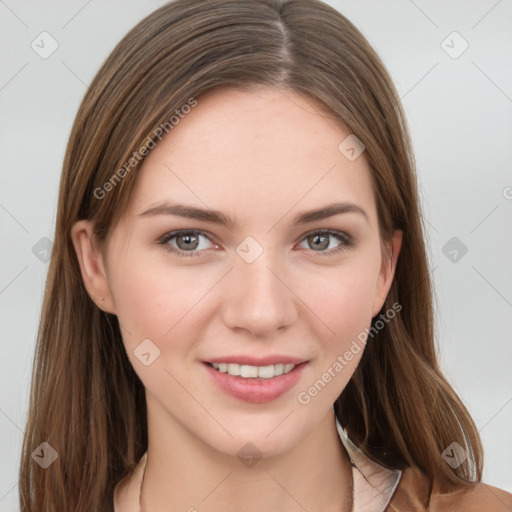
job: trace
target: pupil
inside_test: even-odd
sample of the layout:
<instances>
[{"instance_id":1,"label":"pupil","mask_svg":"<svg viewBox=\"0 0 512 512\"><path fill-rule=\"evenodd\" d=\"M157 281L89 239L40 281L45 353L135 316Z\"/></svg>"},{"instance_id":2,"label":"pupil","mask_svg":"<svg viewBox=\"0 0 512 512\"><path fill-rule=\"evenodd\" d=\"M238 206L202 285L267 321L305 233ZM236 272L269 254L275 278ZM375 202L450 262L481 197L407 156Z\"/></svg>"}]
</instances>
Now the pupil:
<instances>
[{"instance_id":1,"label":"pupil","mask_svg":"<svg viewBox=\"0 0 512 512\"><path fill-rule=\"evenodd\" d=\"M326 248L328 245L328 237L321 235L314 235L313 238L313 246L314 244L317 248L320 246L322 246L322 248ZM327 241L327 246L325 245L325 241ZM321 240L321 239L323 239L323 244Z\"/></svg>"},{"instance_id":2,"label":"pupil","mask_svg":"<svg viewBox=\"0 0 512 512\"><path fill-rule=\"evenodd\" d=\"M197 238L195 235L183 235L180 237L184 242L184 248L189 248L191 247L190 242ZM196 246L192 247L195 248L195 247Z\"/></svg>"}]
</instances>

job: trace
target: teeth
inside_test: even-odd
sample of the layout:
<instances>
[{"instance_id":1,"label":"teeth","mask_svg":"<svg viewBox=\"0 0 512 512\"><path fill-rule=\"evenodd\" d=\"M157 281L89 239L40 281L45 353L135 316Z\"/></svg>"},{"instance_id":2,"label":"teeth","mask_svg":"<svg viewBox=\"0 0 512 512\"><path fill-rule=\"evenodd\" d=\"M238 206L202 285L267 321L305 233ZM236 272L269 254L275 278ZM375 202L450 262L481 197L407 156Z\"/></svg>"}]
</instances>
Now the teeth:
<instances>
[{"instance_id":1,"label":"teeth","mask_svg":"<svg viewBox=\"0 0 512 512\"><path fill-rule=\"evenodd\" d=\"M274 377L276 374L279 375L283 373L278 373L276 367L278 365L271 365L269 366L260 367L258 368L254 367L257 371L257 373L260 378L264 378L266 379ZM243 373L242 376L244 376Z\"/></svg>"},{"instance_id":2,"label":"teeth","mask_svg":"<svg viewBox=\"0 0 512 512\"><path fill-rule=\"evenodd\" d=\"M228 364L228 366L227 373L233 375L240 375L240 365L236 364Z\"/></svg>"},{"instance_id":3,"label":"teeth","mask_svg":"<svg viewBox=\"0 0 512 512\"><path fill-rule=\"evenodd\" d=\"M240 376L244 378L255 378L257 377L265 379L269 379L289 372L296 366L293 364L280 364L265 366L256 366L221 363L212 363L212 366L221 373L227 373L233 376Z\"/></svg>"}]
</instances>

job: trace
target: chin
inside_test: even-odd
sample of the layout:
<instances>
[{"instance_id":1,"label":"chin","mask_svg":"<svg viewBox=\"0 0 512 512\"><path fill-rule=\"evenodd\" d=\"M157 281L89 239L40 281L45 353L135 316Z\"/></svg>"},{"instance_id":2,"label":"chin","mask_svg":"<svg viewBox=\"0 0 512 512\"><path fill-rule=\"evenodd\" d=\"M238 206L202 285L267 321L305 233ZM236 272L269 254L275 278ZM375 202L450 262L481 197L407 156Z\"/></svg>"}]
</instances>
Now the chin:
<instances>
[{"instance_id":1,"label":"chin","mask_svg":"<svg viewBox=\"0 0 512 512\"><path fill-rule=\"evenodd\" d=\"M266 433L247 430L247 435L235 435L234 438L210 439L206 440L211 447L217 451L226 455L240 459L241 462L249 461L248 466L250 466L250 462L257 459L278 456L292 449L300 440L297 435L289 432L284 432L279 435L266 437Z\"/></svg>"},{"instance_id":2,"label":"chin","mask_svg":"<svg viewBox=\"0 0 512 512\"><path fill-rule=\"evenodd\" d=\"M233 437L223 431L212 437L212 431L206 432L206 442L214 449L225 454L239 458L244 456L269 457L280 455L292 449L297 445L308 435L307 426L300 418L297 410L289 406L277 411L270 411L263 413L254 412L243 414L221 415L224 419L222 425Z\"/></svg>"}]
</instances>

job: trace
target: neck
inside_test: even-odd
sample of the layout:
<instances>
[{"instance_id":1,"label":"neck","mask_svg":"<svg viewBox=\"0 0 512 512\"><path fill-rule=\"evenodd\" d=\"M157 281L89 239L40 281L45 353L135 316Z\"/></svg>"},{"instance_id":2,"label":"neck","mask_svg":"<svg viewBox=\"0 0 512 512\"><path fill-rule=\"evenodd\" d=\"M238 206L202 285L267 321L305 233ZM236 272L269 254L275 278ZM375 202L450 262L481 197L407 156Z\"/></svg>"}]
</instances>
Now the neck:
<instances>
[{"instance_id":1,"label":"neck","mask_svg":"<svg viewBox=\"0 0 512 512\"><path fill-rule=\"evenodd\" d=\"M176 435L181 429L172 430L172 437L162 425L151 421L153 412L148 402L149 446L143 480L141 500L141 512L156 510L172 510L220 512L236 512L243 506L244 511L279 510L290 512L303 512L351 510L352 486L352 473L349 458L338 436L334 414L329 412L315 429L297 446L287 452L272 457L259 459L255 464L245 465L237 458L207 449L201 442L184 434L181 439Z\"/></svg>"}]
</instances>

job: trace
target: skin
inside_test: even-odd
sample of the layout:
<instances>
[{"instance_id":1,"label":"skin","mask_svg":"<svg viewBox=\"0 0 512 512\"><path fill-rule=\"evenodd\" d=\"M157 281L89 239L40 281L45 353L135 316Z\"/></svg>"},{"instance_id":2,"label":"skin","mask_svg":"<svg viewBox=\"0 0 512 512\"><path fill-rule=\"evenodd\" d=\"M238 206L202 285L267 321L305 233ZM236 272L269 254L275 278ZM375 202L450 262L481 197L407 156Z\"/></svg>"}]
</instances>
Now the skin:
<instances>
[{"instance_id":1,"label":"skin","mask_svg":"<svg viewBox=\"0 0 512 512\"><path fill-rule=\"evenodd\" d=\"M236 511L243 503L244 510L339 511L347 496L350 471L347 455L338 438L332 406L354 372L364 350L360 350L306 406L298 402L298 393L307 390L350 346L381 309L393 279L403 233L396 230L392 242L394 256L386 260L381 252L376 208L369 169L364 154L350 162L337 148L350 133L325 113L315 101L291 91L259 87L244 91L228 88L213 90L198 99L198 105L148 154L142 164L128 208L101 248L93 238L91 222L82 220L73 225L72 236L86 289L99 307L118 316L128 357L146 389L149 437L148 460L144 485L144 510ZM203 366L206 359L234 354L287 354L308 360L297 385L274 401L263 404L248 403L228 395L215 386ZM184 204L219 210L237 220L238 226L232 229L205 221L162 215L139 215L160 201L178 201ZM302 225L291 224L296 214L340 201L350 201L361 207L368 217L352 211ZM118 485L115 498L116 512L136 512L140 469ZM157 244L164 234L181 229L202 230L198 245L188 245L197 256L178 257L164 247L188 250L184 237ZM325 234L326 228L348 234L356 244L337 253L331 252L344 242L331 235L319 249L310 234ZM160 356L146 367L134 354L135 348L147 337L160 349ZM255 239L263 252L250 264L235 251L248 235ZM247 442L254 443L263 458L249 468L236 455Z\"/></svg>"}]
</instances>

